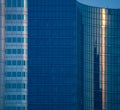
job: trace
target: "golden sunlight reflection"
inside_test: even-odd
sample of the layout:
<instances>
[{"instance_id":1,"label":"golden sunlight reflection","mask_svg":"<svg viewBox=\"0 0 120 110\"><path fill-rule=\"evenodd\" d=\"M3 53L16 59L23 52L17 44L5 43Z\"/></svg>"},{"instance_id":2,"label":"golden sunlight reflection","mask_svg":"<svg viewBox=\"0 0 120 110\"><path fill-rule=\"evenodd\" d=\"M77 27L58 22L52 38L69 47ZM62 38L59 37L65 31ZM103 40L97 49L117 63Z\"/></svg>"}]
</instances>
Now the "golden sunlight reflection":
<instances>
[{"instance_id":1,"label":"golden sunlight reflection","mask_svg":"<svg viewBox=\"0 0 120 110\"><path fill-rule=\"evenodd\" d=\"M100 37L102 37L101 41L102 39L102 43L101 47L102 45L101 50L102 48L101 53L102 51L101 56L102 54L101 59L101 64L102 78L102 110L105 110L105 34L106 20L106 10L104 9L102 9L102 36Z\"/></svg>"}]
</instances>

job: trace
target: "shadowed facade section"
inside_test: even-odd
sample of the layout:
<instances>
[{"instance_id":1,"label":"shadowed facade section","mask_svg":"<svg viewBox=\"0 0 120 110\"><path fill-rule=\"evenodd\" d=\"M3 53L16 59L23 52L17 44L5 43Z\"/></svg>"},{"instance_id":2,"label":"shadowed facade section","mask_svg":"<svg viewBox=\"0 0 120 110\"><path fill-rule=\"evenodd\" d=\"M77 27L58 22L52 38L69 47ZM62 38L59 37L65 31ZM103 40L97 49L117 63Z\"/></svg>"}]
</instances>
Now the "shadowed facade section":
<instances>
[{"instance_id":1,"label":"shadowed facade section","mask_svg":"<svg viewBox=\"0 0 120 110\"><path fill-rule=\"evenodd\" d=\"M28 110L75 110L77 107L77 93L76 95L77 89L77 71L76 50L76 1L74 0L33 0L29 0L28 5L28 37L29 35L28 42Z\"/></svg>"}]
</instances>

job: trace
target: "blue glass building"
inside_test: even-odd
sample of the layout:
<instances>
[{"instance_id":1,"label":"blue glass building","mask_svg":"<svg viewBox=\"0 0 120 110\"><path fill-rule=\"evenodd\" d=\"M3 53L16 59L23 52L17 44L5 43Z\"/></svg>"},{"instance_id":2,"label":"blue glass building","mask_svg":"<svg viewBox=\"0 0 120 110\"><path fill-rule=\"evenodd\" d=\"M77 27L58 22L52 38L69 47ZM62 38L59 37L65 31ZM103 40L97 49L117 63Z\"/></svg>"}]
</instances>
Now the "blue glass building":
<instances>
[{"instance_id":1,"label":"blue glass building","mask_svg":"<svg viewBox=\"0 0 120 110\"><path fill-rule=\"evenodd\" d=\"M79 62L82 62L82 65L78 65L80 69L81 66L82 68L82 74L83 79L81 92L83 97L82 98L83 110L120 110L120 9L119 0L114 0L114 2L109 0L100 1L94 0L78 0L77 5L77 30L78 34L77 39L79 43L78 44L78 50L82 51L77 53L83 53L81 54L83 55L79 54Z\"/></svg>"},{"instance_id":2,"label":"blue glass building","mask_svg":"<svg viewBox=\"0 0 120 110\"><path fill-rule=\"evenodd\" d=\"M76 55L77 57L76 50L76 1L74 0L29 0L28 5L28 110L76 110L77 108L77 61Z\"/></svg>"},{"instance_id":3,"label":"blue glass building","mask_svg":"<svg viewBox=\"0 0 120 110\"><path fill-rule=\"evenodd\" d=\"M77 61L76 28L76 0L0 0L0 110L61 110L77 110L77 97L78 91L77 86L78 82L77 73Z\"/></svg>"},{"instance_id":4,"label":"blue glass building","mask_svg":"<svg viewBox=\"0 0 120 110\"><path fill-rule=\"evenodd\" d=\"M76 8L76 0L0 0L0 110L120 110L120 18L120 9L119 0L114 0L114 2L107 0L96 2L96 0L77 0L77 11Z\"/></svg>"}]
</instances>

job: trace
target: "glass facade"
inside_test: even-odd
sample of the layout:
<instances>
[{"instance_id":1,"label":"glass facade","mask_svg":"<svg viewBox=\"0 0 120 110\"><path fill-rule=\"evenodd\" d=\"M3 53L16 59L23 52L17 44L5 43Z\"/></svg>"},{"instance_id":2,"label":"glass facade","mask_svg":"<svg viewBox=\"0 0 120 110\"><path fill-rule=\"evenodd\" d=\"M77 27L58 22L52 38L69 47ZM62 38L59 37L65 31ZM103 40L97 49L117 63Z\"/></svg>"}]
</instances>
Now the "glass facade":
<instances>
[{"instance_id":1,"label":"glass facade","mask_svg":"<svg viewBox=\"0 0 120 110\"><path fill-rule=\"evenodd\" d=\"M33 0L29 0L28 5L28 37L29 35L28 42L28 110L76 110L77 108L77 75L76 46L76 1L74 0Z\"/></svg>"},{"instance_id":2,"label":"glass facade","mask_svg":"<svg viewBox=\"0 0 120 110\"><path fill-rule=\"evenodd\" d=\"M84 110L120 110L120 29L120 9L113 9L101 8L93 7L77 3L77 18L78 40L80 40L81 44L78 44L78 51L79 49L83 51L82 55L78 57L83 57L84 60L82 61L83 67L83 99L82 101Z\"/></svg>"},{"instance_id":3,"label":"glass facade","mask_svg":"<svg viewBox=\"0 0 120 110\"><path fill-rule=\"evenodd\" d=\"M27 0L0 0L0 110L27 110Z\"/></svg>"}]
</instances>

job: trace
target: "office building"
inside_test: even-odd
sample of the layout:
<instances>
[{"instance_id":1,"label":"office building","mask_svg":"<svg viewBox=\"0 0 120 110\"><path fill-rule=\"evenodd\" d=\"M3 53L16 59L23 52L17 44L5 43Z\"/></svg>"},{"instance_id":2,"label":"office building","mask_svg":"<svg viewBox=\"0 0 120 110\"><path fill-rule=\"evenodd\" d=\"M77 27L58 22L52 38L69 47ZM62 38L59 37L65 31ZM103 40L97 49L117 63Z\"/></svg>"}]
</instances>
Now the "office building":
<instances>
[{"instance_id":1,"label":"office building","mask_svg":"<svg viewBox=\"0 0 120 110\"><path fill-rule=\"evenodd\" d=\"M77 94L76 96L77 88L77 73L76 47L76 4L75 0L33 0L1 0L0 3L0 64L0 110L61 110L75 110L77 107Z\"/></svg>"},{"instance_id":2,"label":"office building","mask_svg":"<svg viewBox=\"0 0 120 110\"><path fill-rule=\"evenodd\" d=\"M82 91L83 99L82 97L83 110L120 110L120 8L119 1L117 0L112 1L108 0L101 1L93 0L77 0L77 27L78 37L77 39L82 41L76 41L78 42L82 42L78 44L78 51L79 49L82 51L82 55L78 56L80 57L79 62L83 61L82 62L83 74L82 72L83 78L83 87ZM83 58L83 60L80 59Z\"/></svg>"},{"instance_id":3,"label":"office building","mask_svg":"<svg viewBox=\"0 0 120 110\"><path fill-rule=\"evenodd\" d=\"M1 75L0 83L1 81L0 88L0 110L26 110L27 108L27 0L0 0L0 58L0 77Z\"/></svg>"},{"instance_id":4,"label":"office building","mask_svg":"<svg viewBox=\"0 0 120 110\"><path fill-rule=\"evenodd\" d=\"M76 93L77 91L76 87L77 81L77 70L76 64L77 66L76 55L76 1L74 0L33 0L29 0L28 3L28 110L76 110L77 104L77 97Z\"/></svg>"}]
</instances>

